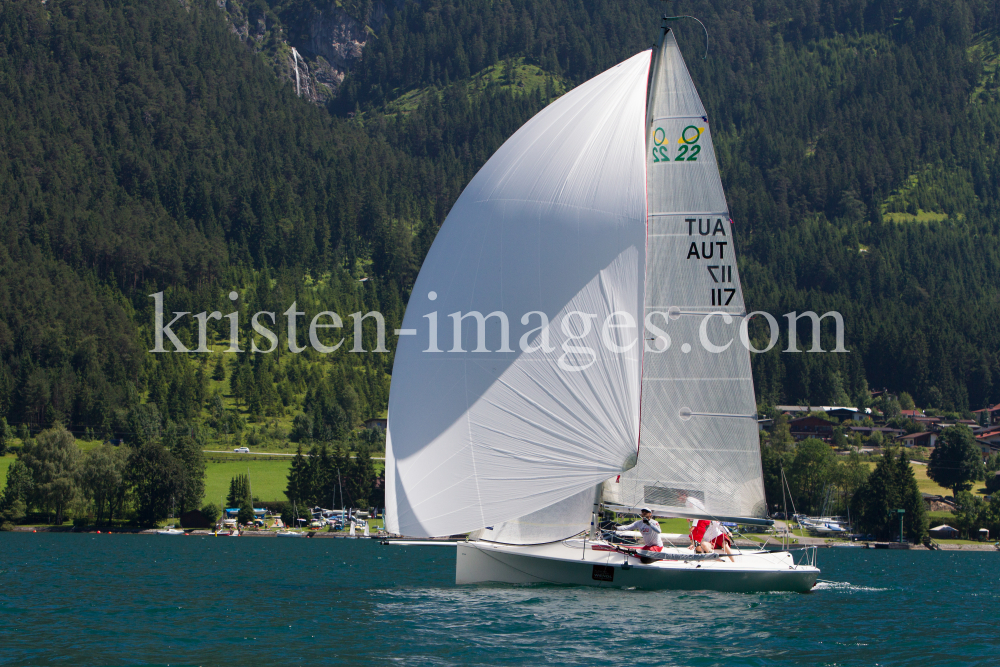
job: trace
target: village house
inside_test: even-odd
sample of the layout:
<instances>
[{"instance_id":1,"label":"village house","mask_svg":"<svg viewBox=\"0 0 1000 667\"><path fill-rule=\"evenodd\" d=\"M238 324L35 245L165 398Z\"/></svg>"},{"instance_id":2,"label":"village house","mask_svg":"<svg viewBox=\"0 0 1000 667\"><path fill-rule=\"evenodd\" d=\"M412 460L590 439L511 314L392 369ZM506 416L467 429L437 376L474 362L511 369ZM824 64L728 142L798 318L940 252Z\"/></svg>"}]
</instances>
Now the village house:
<instances>
[{"instance_id":1,"label":"village house","mask_svg":"<svg viewBox=\"0 0 1000 667\"><path fill-rule=\"evenodd\" d=\"M975 434L976 439L980 441L995 445L1000 448L1000 428L993 428Z\"/></svg>"},{"instance_id":2,"label":"village house","mask_svg":"<svg viewBox=\"0 0 1000 667\"><path fill-rule=\"evenodd\" d=\"M931 529L928 531L931 537L937 539L958 539L959 535L959 530L945 524Z\"/></svg>"},{"instance_id":3,"label":"village house","mask_svg":"<svg viewBox=\"0 0 1000 667\"><path fill-rule=\"evenodd\" d=\"M806 413L814 411L821 411L821 407L817 406L784 405L778 405L774 407L778 412L792 416L801 413Z\"/></svg>"},{"instance_id":4,"label":"village house","mask_svg":"<svg viewBox=\"0 0 1000 667\"><path fill-rule=\"evenodd\" d=\"M863 413L856 408L840 406L814 406L792 405L778 405L774 407L779 413L783 413L793 416L797 414L805 414L813 412L823 412L830 416L841 420L862 418L872 413L870 408L866 409Z\"/></svg>"},{"instance_id":5,"label":"village house","mask_svg":"<svg viewBox=\"0 0 1000 667\"><path fill-rule=\"evenodd\" d=\"M988 457L999 450L1000 450L1000 442L995 442L997 443L982 440L977 438L976 443L980 450L984 458Z\"/></svg>"},{"instance_id":6,"label":"village house","mask_svg":"<svg viewBox=\"0 0 1000 667\"><path fill-rule=\"evenodd\" d=\"M938 438L938 434L933 432L921 432L902 435L897 438L905 447L920 447L931 448L935 447Z\"/></svg>"},{"instance_id":7,"label":"village house","mask_svg":"<svg viewBox=\"0 0 1000 667\"><path fill-rule=\"evenodd\" d=\"M987 424L991 425L1000 425L1000 403L999 403L991 407L973 411L973 413L981 416L984 412L988 418Z\"/></svg>"},{"instance_id":8,"label":"village house","mask_svg":"<svg viewBox=\"0 0 1000 667\"><path fill-rule=\"evenodd\" d=\"M387 428L387 418L373 418L371 419L365 420L364 424L367 429L372 430L380 430L385 431Z\"/></svg>"},{"instance_id":9,"label":"village house","mask_svg":"<svg viewBox=\"0 0 1000 667\"><path fill-rule=\"evenodd\" d=\"M889 439L894 439L906 433L903 429L899 429L887 427L876 427L854 426L847 427L848 432L852 434L856 433L863 437L868 438L875 432L879 432L885 437Z\"/></svg>"},{"instance_id":10,"label":"village house","mask_svg":"<svg viewBox=\"0 0 1000 667\"><path fill-rule=\"evenodd\" d=\"M789 424L790 433L795 440L802 440L808 438L817 438L826 441L832 440L833 428L838 425L830 421L814 416L807 416L791 420Z\"/></svg>"},{"instance_id":11,"label":"village house","mask_svg":"<svg viewBox=\"0 0 1000 667\"><path fill-rule=\"evenodd\" d=\"M884 396L889 399L898 400L898 396L895 394L890 392L885 388L878 390L872 390L869 392L870 396L873 401L879 398Z\"/></svg>"}]
</instances>

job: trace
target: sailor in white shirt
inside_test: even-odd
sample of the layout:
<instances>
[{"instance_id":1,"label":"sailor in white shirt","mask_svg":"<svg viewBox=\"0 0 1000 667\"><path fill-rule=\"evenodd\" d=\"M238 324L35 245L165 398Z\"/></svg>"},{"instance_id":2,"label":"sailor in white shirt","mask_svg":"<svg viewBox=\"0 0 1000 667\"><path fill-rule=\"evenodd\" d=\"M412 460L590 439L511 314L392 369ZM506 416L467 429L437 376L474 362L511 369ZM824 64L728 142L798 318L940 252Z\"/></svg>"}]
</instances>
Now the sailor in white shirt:
<instances>
[{"instance_id":1,"label":"sailor in white shirt","mask_svg":"<svg viewBox=\"0 0 1000 667\"><path fill-rule=\"evenodd\" d=\"M641 532L643 538L644 546L647 550L659 551L662 549L661 528L659 524L652 516L652 511L648 508L644 507L640 510L642 518L629 525L619 527L619 530L637 530Z\"/></svg>"}]
</instances>

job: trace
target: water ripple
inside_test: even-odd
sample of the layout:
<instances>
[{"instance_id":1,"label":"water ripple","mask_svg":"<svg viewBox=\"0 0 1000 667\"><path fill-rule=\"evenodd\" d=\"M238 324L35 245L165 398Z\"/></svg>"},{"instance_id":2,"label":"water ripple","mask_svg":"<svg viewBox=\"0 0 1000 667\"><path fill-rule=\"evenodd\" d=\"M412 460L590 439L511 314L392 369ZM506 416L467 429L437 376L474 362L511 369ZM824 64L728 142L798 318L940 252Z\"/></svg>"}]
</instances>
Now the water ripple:
<instances>
[{"instance_id":1,"label":"water ripple","mask_svg":"<svg viewBox=\"0 0 1000 667\"><path fill-rule=\"evenodd\" d=\"M994 626L996 553L971 553L832 550L820 554L824 579L811 594L735 594L530 586L454 586L454 551L442 548L380 547L375 541L176 538L160 536L0 534L0 570L6 570L0 589L0 664L137 664L150 663L257 664L346 664L391 662L406 665L571 665L613 661L687 665L753 665L988 664L996 650ZM927 632L928 610L933 610L934 632Z\"/></svg>"}]
</instances>

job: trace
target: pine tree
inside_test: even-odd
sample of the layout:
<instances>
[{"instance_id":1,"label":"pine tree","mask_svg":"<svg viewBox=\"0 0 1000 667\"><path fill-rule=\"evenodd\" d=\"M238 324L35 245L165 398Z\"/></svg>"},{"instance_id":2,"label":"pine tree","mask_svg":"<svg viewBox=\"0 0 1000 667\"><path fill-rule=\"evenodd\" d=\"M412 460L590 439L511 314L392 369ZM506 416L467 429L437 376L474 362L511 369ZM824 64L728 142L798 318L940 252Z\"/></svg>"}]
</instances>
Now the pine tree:
<instances>
[{"instance_id":1,"label":"pine tree","mask_svg":"<svg viewBox=\"0 0 1000 667\"><path fill-rule=\"evenodd\" d=\"M247 475L237 474L231 480L229 493L226 498L227 508L236 508L241 507L245 498L250 492L249 480Z\"/></svg>"},{"instance_id":2,"label":"pine tree","mask_svg":"<svg viewBox=\"0 0 1000 667\"><path fill-rule=\"evenodd\" d=\"M302 445L299 443L296 455L293 458L287 478L287 484L285 493L287 498L292 502L298 505L304 504L307 498L311 496L311 482L309 474L309 465L303 453Z\"/></svg>"},{"instance_id":3,"label":"pine tree","mask_svg":"<svg viewBox=\"0 0 1000 667\"><path fill-rule=\"evenodd\" d=\"M251 496L249 484L247 483L244 495L239 505L238 522L244 525L250 525L254 523L255 515L253 504L253 500Z\"/></svg>"},{"instance_id":4,"label":"pine tree","mask_svg":"<svg viewBox=\"0 0 1000 667\"><path fill-rule=\"evenodd\" d=\"M219 382L224 381L226 377L226 373L225 364L221 356L217 358L217 359L214 365L212 375L212 380Z\"/></svg>"},{"instance_id":5,"label":"pine tree","mask_svg":"<svg viewBox=\"0 0 1000 667\"><path fill-rule=\"evenodd\" d=\"M891 539L899 534L899 509L903 509L904 536L911 541L918 542L927 536L927 518L925 506L906 452L890 448L886 450L873 471L852 498L851 507L856 524L861 531L873 534L880 539Z\"/></svg>"}]
</instances>

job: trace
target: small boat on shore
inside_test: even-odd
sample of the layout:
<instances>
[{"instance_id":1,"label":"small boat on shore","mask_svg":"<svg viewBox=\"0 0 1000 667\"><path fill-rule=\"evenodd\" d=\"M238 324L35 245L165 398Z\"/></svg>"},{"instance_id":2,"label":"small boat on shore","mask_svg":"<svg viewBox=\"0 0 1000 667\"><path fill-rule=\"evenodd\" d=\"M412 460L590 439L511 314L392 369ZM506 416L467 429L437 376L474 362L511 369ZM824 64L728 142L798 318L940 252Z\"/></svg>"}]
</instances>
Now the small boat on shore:
<instances>
[{"instance_id":1,"label":"small boat on shore","mask_svg":"<svg viewBox=\"0 0 1000 667\"><path fill-rule=\"evenodd\" d=\"M162 535L184 535L185 531L179 529L173 528L164 528L166 529L157 530L155 534Z\"/></svg>"}]
</instances>

